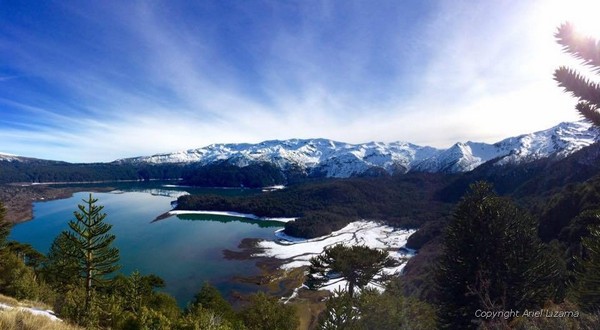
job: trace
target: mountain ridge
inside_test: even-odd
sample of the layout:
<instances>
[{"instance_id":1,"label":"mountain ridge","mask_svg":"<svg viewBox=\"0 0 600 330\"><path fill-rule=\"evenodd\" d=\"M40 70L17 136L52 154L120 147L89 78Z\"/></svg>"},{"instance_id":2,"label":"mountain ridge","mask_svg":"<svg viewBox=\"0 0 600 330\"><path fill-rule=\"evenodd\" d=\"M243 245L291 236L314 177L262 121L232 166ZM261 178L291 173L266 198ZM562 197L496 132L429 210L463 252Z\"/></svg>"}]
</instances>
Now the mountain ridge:
<instances>
[{"instance_id":1,"label":"mountain ridge","mask_svg":"<svg viewBox=\"0 0 600 330\"><path fill-rule=\"evenodd\" d=\"M120 159L107 163L73 164L0 153L0 162L10 173L21 173L18 164L22 162L38 166L66 167L76 165L70 171L80 179L84 177L96 178L93 174L79 175L96 167L101 171L110 171L106 166L120 171L119 179L148 179L152 178L173 179L191 175L200 168L220 166L233 166L229 171L251 165L270 164L271 168L267 172L273 174L275 170L287 177L313 178L328 177L339 178L403 174L410 172L449 173L462 173L471 171L485 163L494 160L493 166L527 163L546 158L561 159L600 140L600 130L585 121L561 123L549 129L507 138L492 144L480 142L458 142L446 149L418 145L407 142L371 142L355 144L320 138L310 139L270 140L254 144L247 143L213 144L200 148L183 151ZM39 181L39 170L34 170L25 177L12 175L18 181ZM44 177L54 180L51 173ZM215 175L209 171L205 175Z\"/></svg>"},{"instance_id":2,"label":"mountain ridge","mask_svg":"<svg viewBox=\"0 0 600 330\"><path fill-rule=\"evenodd\" d=\"M563 158L582 148L600 140L600 131L586 121L561 123L549 129L507 138L492 144L480 142L458 142L445 150L428 146L421 146L407 142L371 142L355 144L320 138L310 139L269 140L254 144L247 143L213 144L200 148L183 151L120 159L112 162L118 164L196 164L202 166L224 161L236 166L242 167L255 163L265 162L273 164L284 171L293 168L299 169L309 176L320 176L341 178L366 175L371 172L384 171L389 174L406 173L410 171L454 173L469 172L489 160L501 158L495 162L499 165L521 163L549 157Z\"/></svg>"}]
</instances>

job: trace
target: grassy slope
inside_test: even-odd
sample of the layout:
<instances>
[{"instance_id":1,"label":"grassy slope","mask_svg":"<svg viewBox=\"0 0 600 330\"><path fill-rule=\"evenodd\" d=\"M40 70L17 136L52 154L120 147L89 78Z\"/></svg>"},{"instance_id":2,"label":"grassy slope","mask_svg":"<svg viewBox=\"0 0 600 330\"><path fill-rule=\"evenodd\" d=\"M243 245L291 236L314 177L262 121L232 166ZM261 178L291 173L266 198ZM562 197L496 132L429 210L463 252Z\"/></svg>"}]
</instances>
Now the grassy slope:
<instances>
[{"instance_id":1,"label":"grassy slope","mask_svg":"<svg viewBox=\"0 0 600 330\"><path fill-rule=\"evenodd\" d=\"M37 329L52 330L79 330L84 328L75 326L63 321L55 321L43 315L35 315L24 309L15 308L10 310L4 310L0 309L0 329L7 330ZM0 303L15 307L33 308L46 310L50 308L43 303L27 301L19 301L13 298L0 294Z\"/></svg>"}]
</instances>

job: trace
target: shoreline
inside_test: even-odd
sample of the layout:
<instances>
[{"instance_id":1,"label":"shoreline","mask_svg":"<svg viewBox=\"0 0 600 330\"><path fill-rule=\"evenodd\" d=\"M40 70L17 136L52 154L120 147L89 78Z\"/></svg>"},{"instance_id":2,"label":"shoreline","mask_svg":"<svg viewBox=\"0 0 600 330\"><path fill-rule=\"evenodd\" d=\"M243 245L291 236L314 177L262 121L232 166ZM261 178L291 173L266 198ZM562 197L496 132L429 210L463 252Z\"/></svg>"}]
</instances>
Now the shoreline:
<instances>
[{"instance_id":1,"label":"shoreline","mask_svg":"<svg viewBox=\"0 0 600 330\"><path fill-rule=\"evenodd\" d=\"M5 221L14 225L20 223L33 220L33 203L71 198L75 193L86 191L95 192L109 192L115 189L111 187L52 187L48 185L32 185L4 184L0 186L0 199L6 211L5 216Z\"/></svg>"},{"instance_id":2,"label":"shoreline","mask_svg":"<svg viewBox=\"0 0 600 330\"><path fill-rule=\"evenodd\" d=\"M238 260L257 260L257 266L268 274L278 273L295 272L301 269L306 269L310 264L310 259L320 254L327 248L339 244L350 246L361 245L388 251L391 258L395 261L394 265L383 269L382 275L397 275L401 273L408 260L415 255L416 251L406 248L408 237L414 233L415 229L402 229L393 227L373 221L360 220L350 223L345 227L328 235L310 239L293 237L283 234L281 230L274 231L273 238L268 240L260 239L243 239L238 246L239 251L223 250L224 258ZM335 278L331 279L322 289L332 291L344 286L345 282ZM270 266L266 269L260 268L261 264ZM372 283L368 285L372 287L376 285Z\"/></svg>"},{"instance_id":3,"label":"shoreline","mask_svg":"<svg viewBox=\"0 0 600 330\"><path fill-rule=\"evenodd\" d=\"M71 181L49 182L15 182L5 184L7 185L11 185L24 187L35 186L50 186L54 185L89 184L95 184L118 183L145 182L160 181L181 181L181 179L151 179L147 180L133 179L129 179L127 180L108 180L86 181L77 181L69 182Z\"/></svg>"},{"instance_id":4,"label":"shoreline","mask_svg":"<svg viewBox=\"0 0 600 330\"><path fill-rule=\"evenodd\" d=\"M393 266L384 268L382 275L397 275L401 273L408 260L415 255L416 251L406 248L407 239L416 231L412 229L402 229L393 227L373 221L360 220L351 223L339 230L320 237L308 239L293 237L286 235L280 230L276 231L272 240L263 240L257 241L253 250L252 257L266 258L275 258L281 262L280 269L285 270L291 270L309 266L311 258L320 254L327 248L340 244L349 246L362 245L388 251L389 255L395 262ZM345 285L345 281L340 281L336 278L332 278L322 289L331 291L341 288ZM374 287L374 282L368 285Z\"/></svg>"},{"instance_id":5,"label":"shoreline","mask_svg":"<svg viewBox=\"0 0 600 330\"><path fill-rule=\"evenodd\" d=\"M260 217L253 214L235 212L231 211L220 211L198 210L171 210L162 215L174 216L182 214L197 214L216 215L220 215L229 216L254 220L271 221L275 221L284 223L296 220L298 218L287 218L265 217Z\"/></svg>"},{"instance_id":6,"label":"shoreline","mask_svg":"<svg viewBox=\"0 0 600 330\"><path fill-rule=\"evenodd\" d=\"M372 221L361 220L352 223L342 229L321 237L310 239L297 238L285 235L279 230L274 232L273 236L270 240L246 238L240 242L237 251L223 250L224 258L235 260L256 260L255 264L260 270L260 274L253 276L235 276L230 280L237 282L255 284L260 291L264 291L273 296L278 296L281 302L295 306L301 315L306 328L313 328L317 326L319 314L326 308L325 300L337 289L345 290L346 282L337 278L333 278L323 287L317 290L309 290L305 284L305 277L311 257L321 253L324 248L335 244L356 245L367 245L371 247L387 250L392 258L396 260L396 266L385 268L382 275L396 275L401 273L409 258L415 255L416 251L406 248L406 240L416 230L396 228ZM379 291L384 289L372 281L368 286Z\"/></svg>"}]
</instances>

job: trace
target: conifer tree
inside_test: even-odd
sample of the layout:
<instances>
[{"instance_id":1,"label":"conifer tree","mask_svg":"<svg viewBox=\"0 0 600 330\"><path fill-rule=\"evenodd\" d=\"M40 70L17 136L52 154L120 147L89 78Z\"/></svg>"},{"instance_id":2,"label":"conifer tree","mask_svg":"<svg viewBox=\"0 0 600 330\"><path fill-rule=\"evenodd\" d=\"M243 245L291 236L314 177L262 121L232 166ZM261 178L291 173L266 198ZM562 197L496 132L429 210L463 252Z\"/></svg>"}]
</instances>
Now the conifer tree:
<instances>
[{"instance_id":1,"label":"conifer tree","mask_svg":"<svg viewBox=\"0 0 600 330\"><path fill-rule=\"evenodd\" d=\"M0 203L0 274L10 270L11 266L11 261L8 254L7 243L7 238L10 232L10 224L4 220L5 214L5 209L1 201ZM4 289L4 280L0 278L0 289Z\"/></svg>"},{"instance_id":2,"label":"conifer tree","mask_svg":"<svg viewBox=\"0 0 600 330\"><path fill-rule=\"evenodd\" d=\"M95 289L105 283L105 276L115 271L119 268L119 250L111 246L116 236L109 233L113 225L103 222L107 215L101 212L104 207L96 205L97 199L93 198L91 193L88 199L83 199L84 204L77 205L79 210L74 212L75 219L69 222L70 231L63 232L69 242L68 252L73 253L73 257L77 260L77 267L80 277L84 280L85 294L84 308L87 313L91 310L93 301L93 296Z\"/></svg>"},{"instance_id":3,"label":"conifer tree","mask_svg":"<svg viewBox=\"0 0 600 330\"><path fill-rule=\"evenodd\" d=\"M347 289L350 296L352 297L356 288L363 289L370 281L377 281L376 276L381 275L383 268L394 265L394 261L389 256L388 252L382 250L370 248L366 246L346 246L341 243L332 247L328 247L319 255L310 259L309 275L307 283L310 288L318 288L328 282L330 274L338 274L347 281Z\"/></svg>"},{"instance_id":4,"label":"conifer tree","mask_svg":"<svg viewBox=\"0 0 600 330\"><path fill-rule=\"evenodd\" d=\"M76 248L65 232L61 232L54 240L50 247L46 260L43 265L42 274L47 282L57 291L63 293L79 283L81 281L79 268Z\"/></svg>"},{"instance_id":5,"label":"conifer tree","mask_svg":"<svg viewBox=\"0 0 600 330\"><path fill-rule=\"evenodd\" d=\"M225 300L217 288L213 286L209 282L205 282L199 292L195 295L191 304L193 308L193 306L200 306L203 308L213 311L216 315L220 315L225 319L233 323L236 321L236 315L230 303Z\"/></svg>"},{"instance_id":6,"label":"conifer tree","mask_svg":"<svg viewBox=\"0 0 600 330\"><path fill-rule=\"evenodd\" d=\"M556 265L547 254L543 245L537 235L537 224L533 219L506 199L500 197L493 193L491 184L479 182L471 185L471 190L461 201L456 208L453 220L449 223L444 240L442 254L435 280L440 292L440 305L439 316L443 326L450 329L469 329L477 327L477 322L484 321L476 318L476 310L496 311L533 309L539 307L546 299L553 298L559 272Z\"/></svg>"},{"instance_id":7,"label":"conifer tree","mask_svg":"<svg viewBox=\"0 0 600 330\"><path fill-rule=\"evenodd\" d=\"M600 226L593 225L589 227L589 236L582 238L581 244L585 259L575 258L579 268L576 272L576 281L574 285L575 296L581 307L588 311L597 311L600 307ZM587 77L572 69L563 66L555 71L555 80L568 92L579 99L576 108L581 115L596 126L600 128L600 84L591 80ZM596 76L593 78L600 78L600 42L591 36L584 36L577 32L573 25L569 23L563 23L555 35L559 44L563 45L563 50L582 62ZM597 212L590 211L579 216L583 217L598 218Z\"/></svg>"},{"instance_id":8,"label":"conifer tree","mask_svg":"<svg viewBox=\"0 0 600 330\"><path fill-rule=\"evenodd\" d=\"M5 220L5 216L6 212L3 204L0 200L0 249L4 248L6 244L7 239L10 232L10 223L9 223Z\"/></svg>"},{"instance_id":9,"label":"conifer tree","mask_svg":"<svg viewBox=\"0 0 600 330\"><path fill-rule=\"evenodd\" d=\"M586 256L583 260L579 260L578 264L580 268L576 273L576 283L574 286L575 295L580 306L585 310L589 312L594 312L600 310L600 225L590 226L590 235L582 238L583 251Z\"/></svg>"},{"instance_id":10,"label":"conifer tree","mask_svg":"<svg viewBox=\"0 0 600 330\"><path fill-rule=\"evenodd\" d=\"M261 330L281 330L296 329L299 325L299 321L295 307L280 302L277 298L269 296L263 292L259 292L250 296L249 301L249 305L244 308L240 314L241 318L248 329Z\"/></svg>"},{"instance_id":11,"label":"conifer tree","mask_svg":"<svg viewBox=\"0 0 600 330\"><path fill-rule=\"evenodd\" d=\"M583 117L597 126L600 126L600 85L573 69L565 66L562 66L554 72L554 77L558 84L575 97L579 99L576 108ZM600 42L593 38L580 35L571 23L564 23L559 28L555 35L559 44L563 45L563 50L582 62L586 66L591 69L589 71L595 74L597 79L600 72Z\"/></svg>"},{"instance_id":12,"label":"conifer tree","mask_svg":"<svg viewBox=\"0 0 600 330\"><path fill-rule=\"evenodd\" d=\"M326 301L326 309L319 315L319 330L326 330L349 329L354 329L358 328L359 319L361 315L359 309L355 306L356 304L353 300L355 297L350 296L349 292L335 290L332 296Z\"/></svg>"}]
</instances>

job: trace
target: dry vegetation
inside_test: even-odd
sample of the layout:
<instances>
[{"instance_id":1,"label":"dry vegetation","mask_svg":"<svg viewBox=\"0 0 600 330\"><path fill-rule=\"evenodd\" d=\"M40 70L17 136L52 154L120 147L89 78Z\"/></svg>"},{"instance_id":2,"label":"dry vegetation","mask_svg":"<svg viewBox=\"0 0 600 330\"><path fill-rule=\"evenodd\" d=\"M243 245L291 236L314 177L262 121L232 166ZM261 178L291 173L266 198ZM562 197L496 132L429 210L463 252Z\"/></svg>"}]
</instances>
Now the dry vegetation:
<instances>
[{"instance_id":1,"label":"dry vegetation","mask_svg":"<svg viewBox=\"0 0 600 330\"><path fill-rule=\"evenodd\" d=\"M11 309L13 310L4 310L0 311L0 329L7 330L80 330L84 328L74 326L62 321L54 321L47 317L42 315L35 315L24 310Z\"/></svg>"},{"instance_id":2,"label":"dry vegetation","mask_svg":"<svg viewBox=\"0 0 600 330\"><path fill-rule=\"evenodd\" d=\"M12 306L19 307L33 308L43 310L47 310L51 308L48 305L41 302L36 301L24 300L20 301L11 297L0 294L0 304L4 304Z\"/></svg>"},{"instance_id":3,"label":"dry vegetation","mask_svg":"<svg viewBox=\"0 0 600 330\"><path fill-rule=\"evenodd\" d=\"M16 308L10 309L4 309L0 308L0 329L5 330L80 330L81 328L62 321L55 321L43 315L35 315L26 310ZM0 294L0 303L17 307L27 307L41 309L48 309L47 305L37 302L25 301L21 302L13 298L6 296Z\"/></svg>"}]
</instances>

